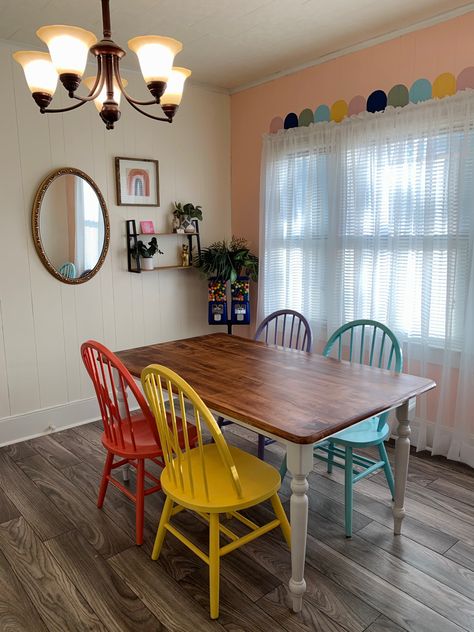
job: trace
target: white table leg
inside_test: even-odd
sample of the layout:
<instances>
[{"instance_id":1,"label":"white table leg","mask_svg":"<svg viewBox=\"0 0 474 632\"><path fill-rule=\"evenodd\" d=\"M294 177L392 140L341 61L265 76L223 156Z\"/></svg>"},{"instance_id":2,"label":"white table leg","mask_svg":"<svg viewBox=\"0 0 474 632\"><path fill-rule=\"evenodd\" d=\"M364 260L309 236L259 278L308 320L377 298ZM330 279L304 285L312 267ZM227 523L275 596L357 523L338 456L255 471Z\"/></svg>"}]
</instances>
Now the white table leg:
<instances>
[{"instance_id":1,"label":"white table leg","mask_svg":"<svg viewBox=\"0 0 474 632\"><path fill-rule=\"evenodd\" d=\"M410 433L411 435L410 422L414 416L416 403L416 399L412 398L396 409L396 416L398 421L398 425L395 452L395 495L393 508L394 522L394 534L398 536L401 532L401 527L406 511L404 505L407 478L410 447Z\"/></svg>"},{"instance_id":2,"label":"white table leg","mask_svg":"<svg viewBox=\"0 0 474 632\"><path fill-rule=\"evenodd\" d=\"M289 584L289 589L292 595L294 612L299 612L302 608L302 599L306 589L306 583L304 577L308 514L308 499L307 494L308 486L307 477L313 466L313 444L304 445L294 444L287 444L287 462L288 468L292 475L291 487L292 493L290 501L291 541L291 558L292 574Z\"/></svg>"},{"instance_id":3,"label":"white table leg","mask_svg":"<svg viewBox=\"0 0 474 632\"><path fill-rule=\"evenodd\" d=\"M117 399L119 411L122 418L125 418L127 414L127 409L122 391L123 390L119 387L120 381L120 377L118 371L115 369L113 369L114 379L117 386ZM130 482L130 472L129 474L130 467L128 463L121 468L123 480L125 482Z\"/></svg>"}]
</instances>

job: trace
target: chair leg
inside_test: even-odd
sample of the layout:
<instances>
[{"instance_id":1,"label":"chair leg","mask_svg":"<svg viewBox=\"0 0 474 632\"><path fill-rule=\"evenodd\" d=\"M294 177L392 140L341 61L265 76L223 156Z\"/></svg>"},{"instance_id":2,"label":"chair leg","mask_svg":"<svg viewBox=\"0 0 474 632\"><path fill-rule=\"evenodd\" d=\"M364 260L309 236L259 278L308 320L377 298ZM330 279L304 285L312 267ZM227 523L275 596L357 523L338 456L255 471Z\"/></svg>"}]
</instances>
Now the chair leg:
<instances>
[{"instance_id":1,"label":"chair leg","mask_svg":"<svg viewBox=\"0 0 474 632\"><path fill-rule=\"evenodd\" d=\"M144 459L138 459L137 467L136 484L136 544L140 546L143 542L144 509L144 478L145 476Z\"/></svg>"},{"instance_id":2,"label":"chair leg","mask_svg":"<svg viewBox=\"0 0 474 632\"><path fill-rule=\"evenodd\" d=\"M280 467L280 470L279 470L282 482L287 472L287 456L285 452L285 455Z\"/></svg>"},{"instance_id":3,"label":"chair leg","mask_svg":"<svg viewBox=\"0 0 474 632\"><path fill-rule=\"evenodd\" d=\"M329 444L328 452L327 469L327 473L331 474L333 470L334 452L334 445L331 441Z\"/></svg>"},{"instance_id":4,"label":"chair leg","mask_svg":"<svg viewBox=\"0 0 474 632\"><path fill-rule=\"evenodd\" d=\"M346 537L352 537L352 521L353 499L353 458L352 447L346 446L345 451L345 529Z\"/></svg>"},{"instance_id":5,"label":"chair leg","mask_svg":"<svg viewBox=\"0 0 474 632\"><path fill-rule=\"evenodd\" d=\"M258 435L258 458L262 460L265 460L265 436L261 435Z\"/></svg>"},{"instance_id":6,"label":"chair leg","mask_svg":"<svg viewBox=\"0 0 474 632\"><path fill-rule=\"evenodd\" d=\"M384 461L384 471L391 494L393 500L395 495L394 486L394 479L392 471L386 450L384 443L383 442L378 445L380 459Z\"/></svg>"},{"instance_id":7,"label":"chair leg","mask_svg":"<svg viewBox=\"0 0 474 632\"><path fill-rule=\"evenodd\" d=\"M111 452L107 452L106 460L104 466L103 473L100 485L99 490L97 505L98 508L102 508L109 481L109 477L111 472L114 456Z\"/></svg>"},{"instance_id":8,"label":"chair leg","mask_svg":"<svg viewBox=\"0 0 474 632\"><path fill-rule=\"evenodd\" d=\"M219 585L220 575L219 534L219 514L215 513L210 513L209 534L209 579L210 601L210 619L217 619L219 615Z\"/></svg>"},{"instance_id":9,"label":"chair leg","mask_svg":"<svg viewBox=\"0 0 474 632\"><path fill-rule=\"evenodd\" d=\"M278 494L274 494L271 498L272 507L277 518L280 522L280 527L282 531L283 535L288 546L291 550L291 530L289 522L287 516L285 512Z\"/></svg>"},{"instance_id":10,"label":"chair leg","mask_svg":"<svg viewBox=\"0 0 474 632\"><path fill-rule=\"evenodd\" d=\"M157 560L161 551L162 546L165 536L167 532L166 528L165 528L170 519L173 507L173 503L172 498L166 497L165 503L162 511L160 520L155 540L151 558L153 560Z\"/></svg>"}]
</instances>

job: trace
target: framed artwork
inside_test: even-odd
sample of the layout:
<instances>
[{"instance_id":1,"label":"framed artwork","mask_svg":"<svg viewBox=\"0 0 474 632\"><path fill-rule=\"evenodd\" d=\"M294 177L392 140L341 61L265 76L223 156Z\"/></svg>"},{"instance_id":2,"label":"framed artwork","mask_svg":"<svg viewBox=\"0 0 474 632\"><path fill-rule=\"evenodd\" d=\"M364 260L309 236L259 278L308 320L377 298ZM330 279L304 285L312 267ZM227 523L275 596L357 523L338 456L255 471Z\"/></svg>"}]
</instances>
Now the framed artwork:
<instances>
[{"instance_id":1,"label":"framed artwork","mask_svg":"<svg viewBox=\"0 0 474 632\"><path fill-rule=\"evenodd\" d=\"M140 159L120 157L115 157L117 205L136 206L159 206L159 182L158 161L150 159Z\"/></svg>"},{"instance_id":2,"label":"framed artwork","mask_svg":"<svg viewBox=\"0 0 474 632\"><path fill-rule=\"evenodd\" d=\"M153 221L149 220L145 220L147 221L140 221L140 233L143 234L155 234L155 230Z\"/></svg>"}]
</instances>

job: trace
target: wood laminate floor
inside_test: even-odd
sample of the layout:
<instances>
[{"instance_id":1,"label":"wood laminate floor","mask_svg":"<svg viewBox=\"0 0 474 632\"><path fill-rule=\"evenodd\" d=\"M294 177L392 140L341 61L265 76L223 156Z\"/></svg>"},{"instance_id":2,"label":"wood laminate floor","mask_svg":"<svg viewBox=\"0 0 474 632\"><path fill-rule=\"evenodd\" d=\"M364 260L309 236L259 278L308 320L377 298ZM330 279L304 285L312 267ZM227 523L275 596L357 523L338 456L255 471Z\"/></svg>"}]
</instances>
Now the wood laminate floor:
<instances>
[{"instance_id":1,"label":"wood laminate floor","mask_svg":"<svg viewBox=\"0 0 474 632\"><path fill-rule=\"evenodd\" d=\"M287 585L290 572L290 553L276 531L228 555L222 560L220 618L215 622L209 621L207 566L169 534L158 562L150 561L150 552L162 504L161 493L146 498L145 543L141 548L134 545L134 506L110 485L103 511L94 506L104 454L100 441L100 425L95 423L0 449L0 632L59 632L87 630L189 632L220 630L319 632L474 632L474 471L440 458L411 457L403 537L392 536L391 501L381 472L356 484L353 539L343 537L343 471L328 475L318 463L310 477L310 511L306 574L307 588L302 614L291 613ZM207 540L207 527L185 512L176 517L182 530L202 546ZM229 441L254 453L256 445L250 433L231 425L224 430ZM275 444L268 449L268 459L279 466L283 451ZM268 508L264 507L248 512L255 519L266 520ZM288 511L289 482L286 477L281 494Z\"/></svg>"}]
</instances>

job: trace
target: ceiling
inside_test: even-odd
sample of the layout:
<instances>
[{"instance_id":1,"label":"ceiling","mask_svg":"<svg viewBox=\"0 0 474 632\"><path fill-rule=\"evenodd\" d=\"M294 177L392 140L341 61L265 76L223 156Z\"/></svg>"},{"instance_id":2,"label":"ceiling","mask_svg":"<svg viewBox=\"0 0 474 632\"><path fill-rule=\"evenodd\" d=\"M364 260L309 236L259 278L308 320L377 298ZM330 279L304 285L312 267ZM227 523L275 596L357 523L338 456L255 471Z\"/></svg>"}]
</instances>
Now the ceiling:
<instances>
[{"instance_id":1,"label":"ceiling","mask_svg":"<svg viewBox=\"0 0 474 632\"><path fill-rule=\"evenodd\" d=\"M415 26L422 27L426 21L439 20L474 9L474 4L459 0L163 0L110 0L113 39L125 48L127 40L136 35L154 34L172 36L182 41L184 46L175 63L192 69L194 81L231 91L278 74L379 37ZM101 13L100 0L0 0L0 38L41 50L45 46L34 36L37 27L49 24L67 24L81 26L101 37ZM123 63L130 68L138 68L135 55L131 53Z\"/></svg>"}]
</instances>

